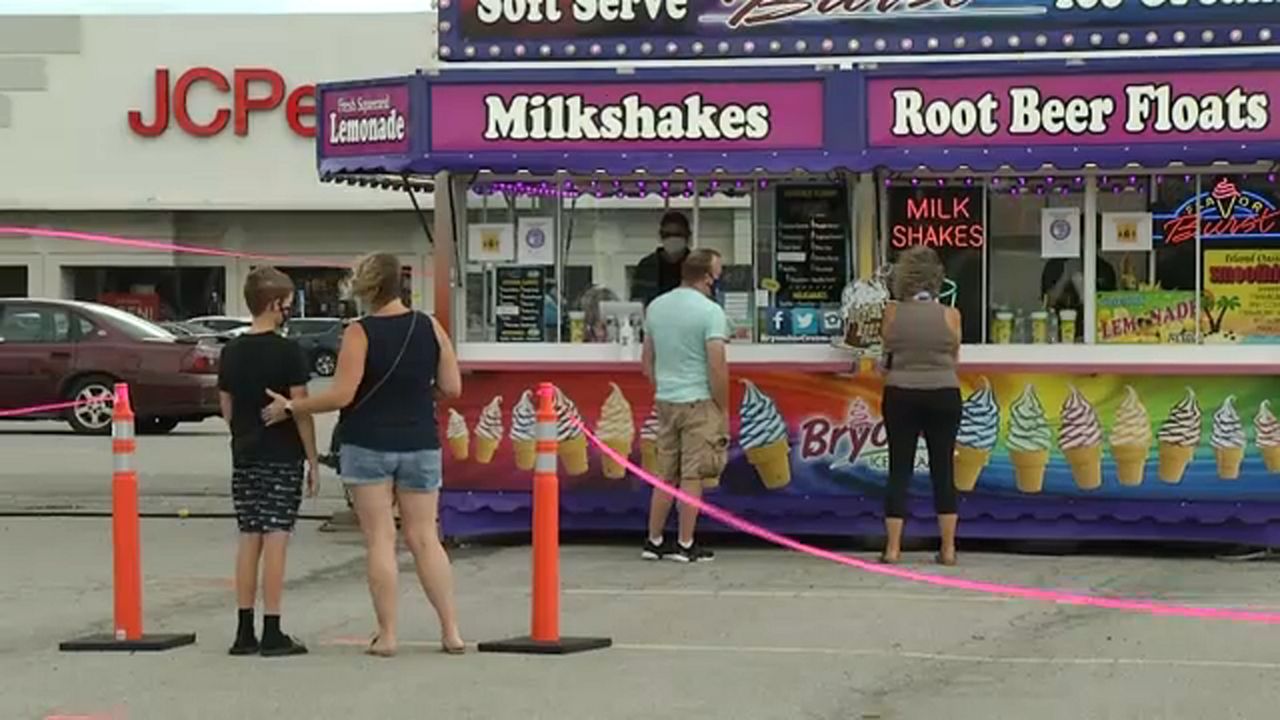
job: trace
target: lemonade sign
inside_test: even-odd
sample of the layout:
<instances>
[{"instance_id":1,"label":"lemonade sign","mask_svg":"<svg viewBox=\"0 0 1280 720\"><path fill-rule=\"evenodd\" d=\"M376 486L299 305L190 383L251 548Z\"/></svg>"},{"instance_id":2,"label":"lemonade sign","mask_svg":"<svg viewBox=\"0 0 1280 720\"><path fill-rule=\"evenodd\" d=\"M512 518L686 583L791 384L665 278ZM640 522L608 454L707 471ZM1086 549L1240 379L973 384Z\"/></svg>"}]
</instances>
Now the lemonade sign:
<instances>
[{"instance_id":1,"label":"lemonade sign","mask_svg":"<svg viewBox=\"0 0 1280 720\"><path fill-rule=\"evenodd\" d=\"M1197 313L1194 291L1136 290L1136 291L1098 292L1097 337L1100 343L1194 343L1196 339Z\"/></svg>"},{"instance_id":2,"label":"lemonade sign","mask_svg":"<svg viewBox=\"0 0 1280 720\"><path fill-rule=\"evenodd\" d=\"M1280 250L1238 250L1214 249L1204 251L1204 273L1201 324L1205 342L1228 343L1280 343Z\"/></svg>"}]
</instances>

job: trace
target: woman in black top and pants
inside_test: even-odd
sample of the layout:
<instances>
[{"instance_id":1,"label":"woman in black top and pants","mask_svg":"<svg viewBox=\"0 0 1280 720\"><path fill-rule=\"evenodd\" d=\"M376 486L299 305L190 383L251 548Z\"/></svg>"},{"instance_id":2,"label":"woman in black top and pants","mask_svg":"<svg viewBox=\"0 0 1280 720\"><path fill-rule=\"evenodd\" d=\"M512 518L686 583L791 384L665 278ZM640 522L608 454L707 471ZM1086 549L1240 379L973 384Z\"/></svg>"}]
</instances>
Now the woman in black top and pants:
<instances>
[{"instance_id":1,"label":"woman in black top and pants","mask_svg":"<svg viewBox=\"0 0 1280 720\"><path fill-rule=\"evenodd\" d=\"M368 313L345 330L332 387L326 392L293 402L279 396L263 413L269 423L291 415L309 415L342 409L340 470L344 483L350 488L367 548L367 575L379 627L367 651L378 656L393 656L397 648L397 587L396 528L393 507L398 503L405 541L414 556L420 581L439 618L443 650L461 654L465 647L456 622L451 565L437 533L438 493L442 480L442 462L435 399L456 398L461 394L461 374L449 336L434 318L408 309L400 299L401 264L393 254L374 254L359 261L352 283L352 293Z\"/></svg>"}]
</instances>

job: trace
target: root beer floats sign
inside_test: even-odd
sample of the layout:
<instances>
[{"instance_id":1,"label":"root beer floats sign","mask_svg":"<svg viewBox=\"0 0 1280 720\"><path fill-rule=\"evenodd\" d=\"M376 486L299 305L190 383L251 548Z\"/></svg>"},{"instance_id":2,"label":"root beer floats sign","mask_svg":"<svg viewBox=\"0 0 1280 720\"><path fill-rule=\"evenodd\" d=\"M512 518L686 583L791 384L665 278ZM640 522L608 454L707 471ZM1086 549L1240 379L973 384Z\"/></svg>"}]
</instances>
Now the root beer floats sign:
<instances>
[{"instance_id":1,"label":"root beer floats sign","mask_svg":"<svg viewBox=\"0 0 1280 720\"><path fill-rule=\"evenodd\" d=\"M1280 141L1280 124L1274 120L1280 98L1280 70L1225 72L1077 74L967 78L879 78L868 80L868 142L873 147L1044 145L1122 145L1203 141Z\"/></svg>"}]
</instances>

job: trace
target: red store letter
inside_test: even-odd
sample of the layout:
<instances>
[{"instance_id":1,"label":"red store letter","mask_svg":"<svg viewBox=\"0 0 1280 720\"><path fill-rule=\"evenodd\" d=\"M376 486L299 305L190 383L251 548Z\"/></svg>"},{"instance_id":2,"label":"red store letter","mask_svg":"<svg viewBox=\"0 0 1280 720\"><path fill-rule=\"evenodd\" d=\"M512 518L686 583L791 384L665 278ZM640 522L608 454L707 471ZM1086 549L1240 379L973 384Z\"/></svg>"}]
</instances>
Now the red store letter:
<instances>
[{"instance_id":1,"label":"red store letter","mask_svg":"<svg viewBox=\"0 0 1280 720\"><path fill-rule=\"evenodd\" d=\"M206 124L198 124L191 119L187 106L188 96L192 85L201 81L209 82L220 93L227 93L231 88L225 76L210 67L199 67L187 71L180 76L174 88L174 114L180 128L192 135L199 137L212 137L224 130L230 118L231 112L225 108L217 109L212 120Z\"/></svg>"},{"instance_id":2,"label":"red store letter","mask_svg":"<svg viewBox=\"0 0 1280 720\"><path fill-rule=\"evenodd\" d=\"M157 68L155 72L154 84L155 105L155 119L153 124L148 125L143 121L141 110L129 110L128 115L128 122L131 129L135 134L144 137L157 137L163 134L167 129L170 115L169 100L169 72L167 68Z\"/></svg>"},{"instance_id":3,"label":"red store letter","mask_svg":"<svg viewBox=\"0 0 1280 720\"><path fill-rule=\"evenodd\" d=\"M246 137L249 127L249 113L259 111L269 111L278 107L284 98L284 83L279 73L269 69L255 68L235 69L235 134ZM269 87L269 94L261 97L250 97L250 84L255 82L266 83Z\"/></svg>"},{"instance_id":4,"label":"red store letter","mask_svg":"<svg viewBox=\"0 0 1280 720\"><path fill-rule=\"evenodd\" d=\"M286 104L286 118L290 127L295 134L305 138L314 138L316 133L315 120L315 85L308 84L300 86L292 91L288 97ZM302 122L302 117L310 117L312 122L308 125Z\"/></svg>"}]
</instances>

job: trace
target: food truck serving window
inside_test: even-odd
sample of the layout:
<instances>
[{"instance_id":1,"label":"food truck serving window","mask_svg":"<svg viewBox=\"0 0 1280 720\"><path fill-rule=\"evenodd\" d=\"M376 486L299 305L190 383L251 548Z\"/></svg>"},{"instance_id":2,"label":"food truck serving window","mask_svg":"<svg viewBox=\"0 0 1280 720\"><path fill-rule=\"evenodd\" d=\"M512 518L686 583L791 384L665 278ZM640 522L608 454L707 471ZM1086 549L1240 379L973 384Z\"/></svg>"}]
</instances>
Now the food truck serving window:
<instances>
[{"instance_id":1,"label":"food truck serving window","mask_svg":"<svg viewBox=\"0 0 1280 720\"><path fill-rule=\"evenodd\" d=\"M947 269L947 280L941 299L962 310L965 343L1068 343L1084 341L1085 303L1094 302L1095 342L1102 344L1169 343L1280 343L1280 203L1274 174L1179 174L1153 175L1054 176L975 178L888 178L881 185L881 244L890 260L903 248L921 244L936 248ZM1088 298L1084 280L1085 243L1095 244L1094 295ZM1096 183L1096 216L1086 224L1086 188Z\"/></svg>"},{"instance_id":2,"label":"food truck serving window","mask_svg":"<svg viewBox=\"0 0 1280 720\"><path fill-rule=\"evenodd\" d=\"M468 342L535 343L605 343L640 337L640 320L649 301L680 285L681 262L691 249L712 248L721 255L723 270L716 299L725 308L733 342L825 343L841 331L840 294L850 278L853 252L849 190L843 182L796 180L778 183L757 179L721 181L664 181L647 180L550 183L554 191L528 193L529 188L504 183L475 188L468 196L467 229L460 243L465 290L460 299Z\"/></svg>"}]
</instances>

